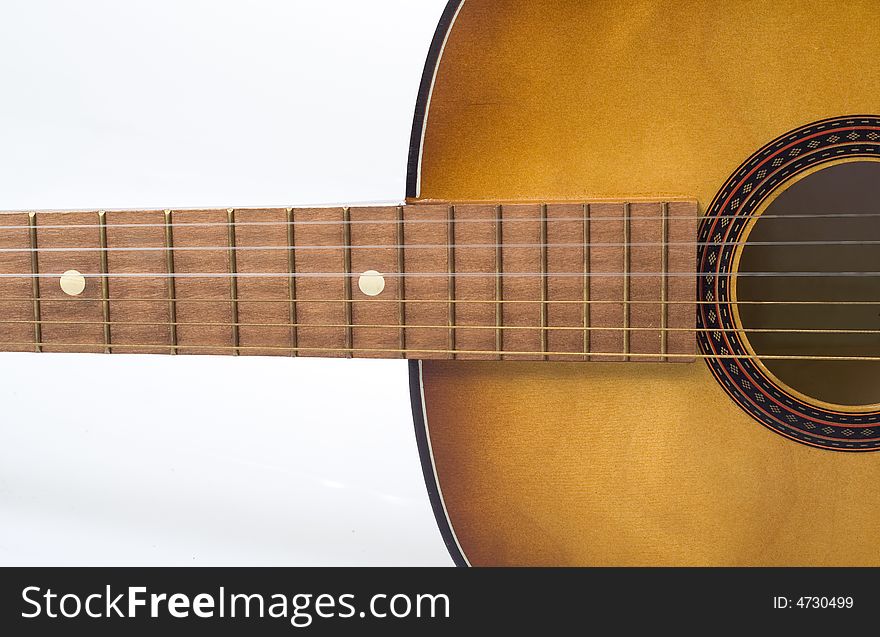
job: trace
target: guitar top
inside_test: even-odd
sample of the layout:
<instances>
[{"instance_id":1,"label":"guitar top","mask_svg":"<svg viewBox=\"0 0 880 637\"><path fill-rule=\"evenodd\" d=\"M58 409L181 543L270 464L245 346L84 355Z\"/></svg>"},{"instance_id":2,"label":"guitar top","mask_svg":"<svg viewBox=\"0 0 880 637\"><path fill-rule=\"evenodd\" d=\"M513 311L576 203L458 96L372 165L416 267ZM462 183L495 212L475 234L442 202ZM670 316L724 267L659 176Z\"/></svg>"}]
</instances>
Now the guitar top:
<instances>
[{"instance_id":1,"label":"guitar top","mask_svg":"<svg viewBox=\"0 0 880 637\"><path fill-rule=\"evenodd\" d=\"M823 3L735 1L713 6L659 0L628 3L467 0L450 6L442 51L435 57L418 173L411 178L411 199L570 200L693 198L702 217L693 241L698 360L684 365L582 363L556 365L425 362L418 371L425 397L420 407L448 543L461 564L730 565L863 565L879 563L872 539L880 529L876 483L880 440L880 245L880 41L871 33L880 20L877 2L851 2L844 11Z\"/></svg>"}]
</instances>

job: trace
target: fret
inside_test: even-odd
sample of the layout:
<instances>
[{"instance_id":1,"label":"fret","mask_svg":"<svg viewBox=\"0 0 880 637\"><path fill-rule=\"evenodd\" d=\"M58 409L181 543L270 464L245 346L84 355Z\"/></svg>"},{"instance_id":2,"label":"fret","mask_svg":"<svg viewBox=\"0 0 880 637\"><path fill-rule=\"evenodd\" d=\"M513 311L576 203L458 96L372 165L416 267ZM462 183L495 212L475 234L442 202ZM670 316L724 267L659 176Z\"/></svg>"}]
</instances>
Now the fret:
<instances>
[{"instance_id":1,"label":"fret","mask_svg":"<svg viewBox=\"0 0 880 637\"><path fill-rule=\"evenodd\" d=\"M164 210L164 216L165 229L164 244L166 252L166 273L168 277L168 283L167 287L169 303L170 336L171 350L171 354L178 354L177 322L176 299L176 292L173 245L173 216L171 210Z\"/></svg>"},{"instance_id":2,"label":"fret","mask_svg":"<svg viewBox=\"0 0 880 637\"><path fill-rule=\"evenodd\" d=\"M455 263L455 206L450 204L447 208L447 226L446 241L447 247L448 291L447 297L448 301L447 315L448 329L447 347L450 352L450 357L454 359L456 356L455 352L456 346L456 316L455 297L456 283L455 274L456 270Z\"/></svg>"},{"instance_id":3,"label":"fret","mask_svg":"<svg viewBox=\"0 0 880 637\"><path fill-rule=\"evenodd\" d=\"M496 283L499 277L495 276L497 249L493 247L496 243L496 206L482 204L456 205L455 212L455 231L454 272L482 272L489 276L465 276L456 280L454 290L455 344L457 350L493 352L497 351L498 324L494 330L490 329L496 322L497 307L494 303ZM463 360L496 360L497 354L473 354L458 352L455 358ZM475 303L470 301L488 301L485 303ZM471 325L480 329L468 329Z\"/></svg>"},{"instance_id":4,"label":"fret","mask_svg":"<svg viewBox=\"0 0 880 637\"><path fill-rule=\"evenodd\" d=\"M406 303L405 286L401 277L397 277L398 313L399 337L398 345L400 350L400 357L405 359L406 342L405 319L405 309ZM397 213L396 217L397 265L397 271L401 276L406 272L405 265L405 253L404 249L405 243L404 220L403 205L396 206Z\"/></svg>"},{"instance_id":5,"label":"fret","mask_svg":"<svg viewBox=\"0 0 880 637\"><path fill-rule=\"evenodd\" d=\"M295 218L294 209L289 207L286 211L287 234L288 284L289 312L290 330L291 356L297 356L298 338L298 322L296 292L296 281L295 254L294 250L295 242Z\"/></svg>"},{"instance_id":6,"label":"fret","mask_svg":"<svg viewBox=\"0 0 880 637\"><path fill-rule=\"evenodd\" d=\"M624 302L623 311L623 327L622 325L623 352L627 354L631 353L631 335L629 330L631 322L631 279L630 275L631 265L631 208L629 203L625 203L623 209L623 224L624 228L623 241L623 298ZM628 356L623 360L630 360Z\"/></svg>"},{"instance_id":7,"label":"fret","mask_svg":"<svg viewBox=\"0 0 880 637\"><path fill-rule=\"evenodd\" d=\"M541 292L540 299L540 338L542 358L547 361L548 341L547 320L548 283L547 242L547 204L542 204L540 210L540 234L539 238L540 248L540 288Z\"/></svg>"},{"instance_id":8,"label":"fret","mask_svg":"<svg viewBox=\"0 0 880 637\"><path fill-rule=\"evenodd\" d=\"M353 276L350 280L353 299L351 306L353 330L352 339L354 349L383 349L389 352L383 355L377 352L354 352L355 357L366 358L379 358L398 357L403 323L401 315L400 291L403 283L399 268L402 249L395 247L401 227L397 222L399 211L397 206L354 208L350 209L350 217L355 223L351 224L351 258L350 266ZM377 292L376 284L384 280L384 288L377 294L371 295L361 290L360 275L367 272L378 272L382 279L371 277L364 279L364 289L370 292ZM386 327L365 327L370 325L381 325ZM368 220L376 223L362 223Z\"/></svg>"},{"instance_id":9,"label":"fret","mask_svg":"<svg viewBox=\"0 0 880 637\"><path fill-rule=\"evenodd\" d=\"M547 348L550 352L581 353L585 351L585 334L589 335L589 330L577 329L586 327L584 312L588 306L577 301L584 298L588 280L584 268L588 266L585 257L585 231L584 206L579 204L548 204L545 210L547 222L547 282L546 300ZM559 354L552 354L547 357L551 360L583 360L583 358ZM570 276L553 276L557 273L576 273L585 272L584 277Z\"/></svg>"},{"instance_id":10,"label":"fret","mask_svg":"<svg viewBox=\"0 0 880 637\"><path fill-rule=\"evenodd\" d=\"M100 275L100 251L96 250L100 244L99 230L96 221L98 212L54 213L40 213L36 215L36 242L39 249L39 269L43 277L39 278L40 315L43 348L44 352L86 352L101 353L105 351ZM85 287L78 296L83 298L74 300L61 288L61 277L63 273L74 270L85 276ZM75 249L70 251L47 251L56 248ZM93 251L79 251L74 248L90 247Z\"/></svg>"},{"instance_id":11,"label":"fret","mask_svg":"<svg viewBox=\"0 0 880 637\"><path fill-rule=\"evenodd\" d=\"M502 289L505 301L529 301L517 303L505 303L503 307L504 352L535 352L528 355L502 353L502 359L543 360L542 339L543 330L539 329L543 309L540 301L543 287L543 277L533 275L541 270L541 223L542 206L535 204L510 204L503 207L504 218L502 232L503 244L510 247L503 248L504 273ZM529 273L533 276L515 276L517 273Z\"/></svg>"},{"instance_id":12,"label":"fret","mask_svg":"<svg viewBox=\"0 0 880 637\"><path fill-rule=\"evenodd\" d=\"M0 299L17 299L0 304L0 320L8 322L0 324L0 349L7 351L39 351L39 347L28 343L40 343L40 311L38 294L34 294L36 279L25 277L18 278L0 278ZM0 252L0 274L22 274L33 273L33 268L38 267L36 260L36 252L26 252L33 247L32 241L35 236L31 231L29 214L23 213L0 213L0 250L24 250L20 252Z\"/></svg>"},{"instance_id":13,"label":"fret","mask_svg":"<svg viewBox=\"0 0 880 637\"><path fill-rule=\"evenodd\" d=\"M343 207L343 222L342 226L343 240L343 281L345 300L343 307L344 315L345 345L344 343L345 356L351 359L353 346L352 307L352 280L351 257L351 213L349 207Z\"/></svg>"},{"instance_id":14,"label":"fret","mask_svg":"<svg viewBox=\"0 0 880 637\"><path fill-rule=\"evenodd\" d=\"M591 253L590 236L590 224L591 208L589 203L583 205L583 225L582 229L583 245L583 288L582 292L583 306L583 325L584 329L583 338L583 346L582 350L585 355L583 360L589 360L590 344L590 332L589 328L591 324L590 289L590 259Z\"/></svg>"},{"instance_id":15,"label":"fret","mask_svg":"<svg viewBox=\"0 0 880 637\"><path fill-rule=\"evenodd\" d=\"M321 273L333 275L320 277L302 276L297 281L298 345L301 349L298 356L348 357L349 352L345 351L348 340L347 327L351 322L346 320L348 313L346 277L342 275L345 260L343 220L346 214L342 207L297 209L296 246L328 246L321 249L295 250L295 268L299 275ZM308 222L333 222L329 223L312 223Z\"/></svg>"},{"instance_id":16,"label":"fret","mask_svg":"<svg viewBox=\"0 0 880 637\"><path fill-rule=\"evenodd\" d=\"M236 250L235 223L235 210L231 208L227 210L227 216L228 234L227 234L229 253L228 257L230 277L231 314L233 349L232 354L237 356L240 352L240 348L238 300L238 286Z\"/></svg>"},{"instance_id":17,"label":"fret","mask_svg":"<svg viewBox=\"0 0 880 637\"><path fill-rule=\"evenodd\" d=\"M111 333L110 316L109 295L108 262L106 223L106 214L103 210L99 212L99 230L101 254L100 253L101 277L101 290L103 321L103 328L105 349L105 353L111 353Z\"/></svg>"},{"instance_id":18,"label":"fret","mask_svg":"<svg viewBox=\"0 0 880 637\"><path fill-rule=\"evenodd\" d=\"M112 341L118 353L139 353L166 354L174 352L174 279L166 276L150 277L130 277L117 275L155 273L162 275L173 272L173 252L165 248L173 244L170 226L165 223L170 220L170 213L154 210L150 211L114 211L106 213L105 222L107 253L108 306L107 311L112 320ZM142 250L157 247L162 250ZM133 251L124 248L138 249Z\"/></svg>"},{"instance_id":19,"label":"fret","mask_svg":"<svg viewBox=\"0 0 880 637\"><path fill-rule=\"evenodd\" d=\"M697 237L698 209L695 201L677 201L668 203L667 209L669 220L668 237L667 272L697 272L696 253L693 244ZM667 278L667 301L679 301L675 303L666 305L668 327L680 330L694 330L696 323L696 277L673 276ZM667 335L667 354L692 355L696 353L696 339L693 331L669 331ZM672 362L687 362L693 359L677 357L668 359Z\"/></svg>"},{"instance_id":20,"label":"fret","mask_svg":"<svg viewBox=\"0 0 880 637\"><path fill-rule=\"evenodd\" d=\"M239 276L235 290L238 322L238 343L241 354L258 355L290 356L292 351L277 348L295 348L295 303L291 283L296 280L290 276L279 276L292 271L293 251L288 247L292 245L292 226L287 223L290 214L287 209L276 208L272 209L235 209L234 227L236 270L243 275L262 273L276 275L267 277ZM269 248L263 250L253 248Z\"/></svg>"},{"instance_id":21,"label":"fret","mask_svg":"<svg viewBox=\"0 0 880 637\"><path fill-rule=\"evenodd\" d=\"M404 280L404 292L407 302L405 308L406 341L408 347L407 358L449 358L449 354L429 354L423 350L447 350L448 330L440 327L448 324L448 277L441 274L437 276L407 276ZM447 272L448 252L446 248L448 229L448 206L441 204L418 204L404 207L404 232L408 246L419 245L432 245L437 247L418 249L408 247L404 249L407 274L442 273ZM435 326L430 328L418 327L421 325ZM432 221L426 223L412 221ZM415 302L415 300L431 302Z\"/></svg>"},{"instance_id":22,"label":"fret","mask_svg":"<svg viewBox=\"0 0 880 637\"><path fill-rule=\"evenodd\" d=\"M33 276L32 283L32 289L34 316L34 328L36 341L35 348L36 352L43 352L42 339L42 317L40 293L39 278L37 278L40 272L39 267L38 244L36 230L36 213L29 213L29 239L31 252L31 272Z\"/></svg>"},{"instance_id":23,"label":"fret","mask_svg":"<svg viewBox=\"0 0 880 637\"><path fill-rule=\"evenodd\" d=\"M628 325L634 329L630 332L628 352L642 354L662 354L662 339L665 332L660 330L665 307L661 304L664 276L634 276L629 278L629 298L637 303L629 304ZM630 224L630 240L634 244L629 252L630 264L629 271L634 274L651 273L660 273L663 269L663 256L666 248L662 244L664 220L662 203L653 202L630 203L629 213L633 218ZM640 356L636 359L645 362L658 362L662 360L660 356L656 358ZM658 303L645 303L656 300Z\"/></svg>"},{"instance_id":24,"label":"fret","mask_svg":"<svg viewBox=\"0 0 880 637\"><path fill-rule=\"evenodd\" d=\"M668 286L669 222L668 203L664 202L661 205L661 216L662 220L661 231L661 244L660 248L661 256L661 270L662 276L660 288L661 313L660 322L660 340L661 338L660 351L664 362L668 362L668 306L667 302L668 296Z\"/></svg>"},{"instance_id":25,"label":"fret","mask_svg":"<svg viewBox=\"0 0 880 637\"><path fill-rule=\"evenodd\" d=\"M495 327L495 352L497 353L493 358L501 359L501 353L503 350L503 332L502 328L503 322L503 290L501 273L503 272L503 254L502 250L503 232L503 208L500 204L495 207L495 226L494 230L495 250L495 268L494 295L495 305L494 309Z\"/></svg>"},{"instance_id":26,"label":"fret","mask_svg":"<svg viewBox=\"0 0 880 637\"><path fill-rule=\"evenodd\" d=\"M186 210L174 212L174 262L177 323L178 352L182 354L231 354L234 347L233 315L231 299L231 277L217 275L229 273L231 269L228 245L228 213L224 210ZM197 250L180 249L188 247L201 248ZM209 274L214 276L193 276L199 274Z\"/></svg>"},{"instance_id":27,"label":"fret","mask_svg":"<svg viewBox=\"0 0 880 637\"><path fill-rule=\"evenodd\" d=\"M590 205L589 241L590 245L589 264L589 297L591 301L604 301L590 306L590 353L626 352L623 327L628 320L624 302L626 295L625 287L627 278L621 275L625 261L624 247L620 245L625 239L624 219L625 205L618 203L595 203ZM623 361L624 357L590 355L590 361Z\"/></svg>"}]
</instances>

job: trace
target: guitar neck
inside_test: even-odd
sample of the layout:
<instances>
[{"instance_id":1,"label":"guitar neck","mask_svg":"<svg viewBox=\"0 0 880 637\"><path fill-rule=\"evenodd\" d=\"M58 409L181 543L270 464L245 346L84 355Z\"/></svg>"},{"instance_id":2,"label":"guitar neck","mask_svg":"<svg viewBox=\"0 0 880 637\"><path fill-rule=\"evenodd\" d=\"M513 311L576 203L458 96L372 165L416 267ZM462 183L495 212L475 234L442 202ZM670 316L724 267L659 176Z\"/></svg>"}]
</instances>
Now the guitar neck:
<instances>
[{"instance_id":1,"label":"guitar neck","mask_svg":"<svg viewBox=\"0 0 880 637\"><path fill-rule=\"evenodd\" d=\"M482 204L419 203L414 205L368 207L0 213L0 351L262 355L487 360L491 359L689 361L694 353L696 204L690 201L630 203Z\"/></svg>"}]
</instances>

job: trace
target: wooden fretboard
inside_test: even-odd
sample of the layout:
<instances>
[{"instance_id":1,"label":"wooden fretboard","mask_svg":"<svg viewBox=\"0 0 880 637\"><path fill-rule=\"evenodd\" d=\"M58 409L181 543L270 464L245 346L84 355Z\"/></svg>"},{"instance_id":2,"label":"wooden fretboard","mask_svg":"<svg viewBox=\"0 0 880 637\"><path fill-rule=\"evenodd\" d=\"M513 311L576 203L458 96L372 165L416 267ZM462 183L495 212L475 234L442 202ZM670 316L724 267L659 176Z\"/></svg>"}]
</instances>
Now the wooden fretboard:
<instances>
[{"instance_id":1,"label":"wooden fretboard","mask_svg":"<svg viewBox=\"0 0 880 637\"><path fill-rule=\"evenodd\" d=\"M668 202L515 204L431 203L389 207L0 213L0 351L220 354L485 360L687 361L694 355L696 203L691 201ZM361 291L361 275L371 271L363 281L371 293L381 281L385 288L373 297ZM70 288L85 280L84 291L71 295ZM68 285L62 290L61 276L68 271Z\"/></svg>"}]
</instances>

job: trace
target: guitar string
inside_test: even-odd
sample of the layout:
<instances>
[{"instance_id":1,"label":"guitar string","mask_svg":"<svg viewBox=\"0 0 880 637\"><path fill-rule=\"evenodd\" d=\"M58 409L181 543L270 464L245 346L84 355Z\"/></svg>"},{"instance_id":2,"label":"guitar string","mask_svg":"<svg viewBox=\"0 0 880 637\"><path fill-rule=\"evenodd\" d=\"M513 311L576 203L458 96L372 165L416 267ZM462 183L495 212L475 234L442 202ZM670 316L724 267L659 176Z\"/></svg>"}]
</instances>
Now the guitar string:
<instances>
[{"instance_id":1,"label":"guitar string","mask_svg":"<svg viewBox=\"0 0 880 637\"><path fill-rule=\"evenodd\" d=\"M648 247L689 247L782 246L880 246L880 240L796 240L794 241L746 241L742 242L706 241L626 242L579 242L557 243L528 243L518 242L508 243L398 244L334 245L298 245L216 246L135 246L103 247L99 246L71 247L0 248L0 254L33 253L73 253L156 252L253 251L286 251L345 250L393 250L400 249L435 250L446 249L451 245L458 249L532 249L551 248L564 249L587 248Z\"/></svg>"},{"instance_id":2,"label":"guitar string","mask_svg":"<svg viewBox=\"0 0 880 637\"><path fill-rule=\"evenodd\" d=\"M741 243L727 242L676 242L652 243L588 243L577 244L509 244L502 246L495 244L471 244L461 246L468 248L477 248L481 247L492 248L504 247L510 249L536 247L542 246L568 248L595 246L618 247L622 246L685 245L742 245ZM67 251L73 252L88 251L163 251L176 249L163 247L159 248L148 247L130 248L69 248L4 249L0 252L34 252ZM837 273L817 272L786 272L746 273L742 272L736 274L750 276L875 276L880 274L875 272L841 272ZM587 277L600 276L701 276L729 276L734 273L679 273L663 272L659 273L589 273ZM833 242L823 241L806 241L802 242L753 242L752 245L872 245L880 242L837 241ZM226 278L230 274L208 273L182 273L174 275L155 273L128 273L121 276L132 277L161 277ZM251 277L276 276L290 277L295 276L322 277L332 277L357 276L353 273L242 273L242 275ZM408 248L425 249L449 247L441 244L436 245L384 246L350 246L357 249ZM583 273L502 273L501 276L530 276L573 276L582 277ZM242 246L231 249L250 250L291 250L289 246L260 246L254 247ZM390 273L389 276L405 277L410 276L449 276L449 273L417 273L401 274ZM190 250L230 250L229 246L218 248L202 246L176 248L181 251ZM299 249L314 249L318 250L341 249L343 246L295 246L294 250ZM498 273L458 272L454 276L490 276L497 277ZM48 273L43 274L11 275L17 278L39 277L53 278L61 275L55 275ZM817 333L871 333L871 331L851 332L846 332L830 330ZM800 303L796 301L772 302L767 303L780 304L784 303L793 304ZM844 302L848 304L874 304L869 302ZM105 273L92 276L108 277ZM226 226L231 225L227 223L211 225ZM163 227L175 224L155 224ZM618 305L621 301L607 301ZM806 302L812 304L820 304L825 302ZM684 300L683 304L696 304ZM515 219L519 221L532 221L525 219ZM581 221L581 217L571 219ZM571 302L581 304L580 300ZM657 217L648 217L648 219L657 219ZM203 302L215 302L207 299ZM682 328L689 331L693 328ZM130 224L134 225L149 225L147 224ZM109 278L120 276L115 274ZM867 215L851 215L855 216L869 216ZM427 222L432 220L417 220ZM448 303L448 300L438 301ZM579 331L584 328L580 328L574 328ZM176 224L180 225L193 225L191 224ZM400 326L386 326L396 328ZM277 302L267 300L264 302ZM672 304L676 302L663 302ZM423 327L421 326L407 326L411 327ZM627 304L633 303L627 300ZM617 217L612 219L621 219ZM556 218L551 220L560 220ZM418 302L414 300L409 302ZM523 301L527 303L532 301ZM461 326L465 328L470 326Z\"/></svg>"},{"instance_id":3,"label":"guitar string","mask_svg":"<svg viewBox=\"0 0 880 637\"><path fill-rule=\"evenodd\" d=\"M880 334L880 330L862 329L767 328L742 328L654 327L630 326L625 327L581 326L557 326L469 325L409 324L305 323L192 322L146 321L91 321L10 319L0 321L0 325L32 325L36 323L43 325L66 325L126 327L145 326L166 327L170 326L199 327L234 327L322 329L326 328L349 329L434 329L475 330L513 330L546 332L621 331L631 332L732 333L756 333L873 335Z\"/></svg>"},{"instance_id":4,"label":"guitar string","mask_svg":"<svg viewBox=\"0 0 880 637\"><path fill-rule=\"evenodd\" d=\"M356 348L300 347L224 345L190 345L178 343L174 345L164 344L113 344L111 349L166 349L170 351L190 350L205 351L217 350L264 351L273 351L295 353L302 352L347 354L415 354L419 356L435 355L512 356L544 357L551 356L587 357L636 358L650 360L667 359L696 360L700 359L767 360L857 361L880 362L880 356L781 355L748 355L722 354L718 355L669 353L609 352L522 351L412 348L403 349L393 348ZM106 346L103 342L98 344L59 342L41 341L8 342L0 344L5 347L78 348L95 348L106 352Z\"/></svg>"},{"instance_id":5,"label":"guitar string","mask_svg":"<svg viewBox=\"0 0 880 637\"><path fill-rule=\"evenodd\" d=\"M589 299L585 301L577 299L547 300L492 299L486 300L462 299L378 299L373 297L348 299L339 298L319 299L295 298L296 302L309 303L361 303L378 304L385 303L440 304L482 304L497 305L512 304L612 305L717 305L718 301L682 300L609 300ZM880 300L847 301L825 300L787 300L783 301L761 300L740 300L735 305L880 305ZM95 302L104 302L104 298L73 296L61 297L0 297L0 303L31 302L38 300L45 303ZM167 304L168 298L127 297L106 299L109 303L153 302ZM229 296L221 298L177 298L176 303L231 303ZM238 303L289 303L290 299L283 298L239 298Z\"/></svg>"},{"instance_id":6,"label":"guitar string","mask_svg":"<svg viewBox=\"0 0 880 637\"><path fill-rule=\"evenodd\" d=\"M594 272L506 272L500 273L472 271L438 272L384 273L380 277L401 279L412 278L447 278L451 277L464 278L495 277L512 278L647 278L685 278L708 277L718 278L741 277L781 277L785 278L842 277L858 277L865 278L880 277L880 271L782 271L709 272ZM187 279L302 278L324 279L329 278L360 278L364 274L355 272L218 272L170 273L124 272L107 274L101 273L77 273L85 279L123 279L144 278L167 279ZM0 273L0 279L56 279L62 277L64 272L51 273Z\"/></svg>"},{"instance_id":7,"label":"guitar string","mask_svg":"<svg viewBox=\"0 0 880 637\"><path fill-rule=\"evenodd\" d=\"M709 219L749 219L753 218L772 219L871 218L880 217L880 212L857 213L775 214L716 215L709 217L694 215L608 215L586 216L591 221L643 221L683 220L693 222ZM401 220L390 219L312 220L274 221L235 221L234 226L268 226L348 225L446 224L446 219L407 219ZM225 227L230 225L228 221L216 222L206 221L180 222L168 223L108 223L108 228L162 228ZM549 217L505 217L504 222L518 223L541 222L582 222L585 216L571 216ZM492 207L493 218L456 218L456 224L495 224L494 204L454 204L460 212L463 207L472 205ZM47 215L78 214L97 214L96 211L8 211L0 213L0 220L6 215L26 214ZM39 224L38 229L99 229L101 224ZM106 210L107 215L145 213L162 214L164 210ZM2 230L30 230L30 225L0 225ZM263 209L231 208L238 213L252 210L267 210L282 213L289 209ZM225 214L228 209L212 209L197 212ZM171 209L172 213L187 214L197 211ZM575 203L558 205L582 206L585 204ZM329 208L321 210L336 210L341 212L342 208ZM417 208L420 203L408 207ZM308 210L301 208L294 208L291 210Z\"/></svg>"}]
</instances>

